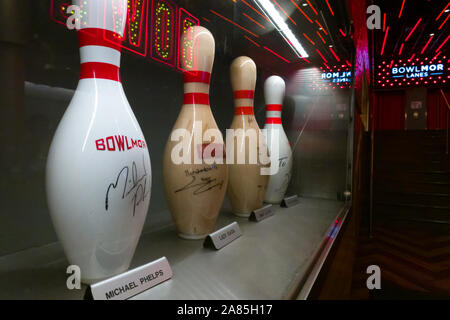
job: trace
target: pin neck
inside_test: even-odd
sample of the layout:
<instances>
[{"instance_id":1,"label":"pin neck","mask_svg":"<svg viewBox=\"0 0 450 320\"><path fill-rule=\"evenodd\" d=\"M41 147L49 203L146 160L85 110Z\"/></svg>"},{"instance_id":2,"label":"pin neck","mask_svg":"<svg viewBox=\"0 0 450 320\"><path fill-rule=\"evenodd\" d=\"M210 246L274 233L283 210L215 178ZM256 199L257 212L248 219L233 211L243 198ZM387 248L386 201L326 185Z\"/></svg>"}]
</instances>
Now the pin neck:
<instances>
[{"instance_id":1,"label":"pin neck","mask_svg":"<svg viewBox=\"0 0 450 320\"><path fill-rule=\"evenodd\" d=\"M266 107L266 124L280 124L281 126L281 117L282 105L280 104L267 104Z\"/></svg>"},{"instance_id":2,"label":"pin neck","mask_svg":"<svg viewBox=\"0 0 450 320\"><path fill-rule=\"evenodd\" d=\"M184 89L184 96L183 105L204 105L209 106L209 88L211 76L210 72L200 71L191 71L183 73Z\"/></svg>"},{"instance_id":3,"label":"pin neck","mask_svg":"<svg viewBox=\"0 0 450 320\"><path fill-rule=\"evenodd\" d=\"M237 90L234 92L235 110L235 115L254 115L254 90Z\"/></svg>"},{"instance_id":4,"label":"pin neck","mask_svg":"<svg viewBox=\"0 0 450 320\"><path fill-rule=\"evenodd\" d=\"M185 84L188 83L199 83L210 84L211 75L209 72L199 71L191 71L187 72L187 71L183 73L183 80Z\"/></svg>"},{"instance_id":5,"label":"pin neck","mask_svg":"<svg viewBox=\"0 0 450 320\"><path fill-rule=\"evenodd\" d=\"M78 31L78 35L81 61L80 79L103 79L121 82L120 75L120 55L122 38L119 34L106 29L94 28L86 28Z\"/></svg>"}]
</instances>

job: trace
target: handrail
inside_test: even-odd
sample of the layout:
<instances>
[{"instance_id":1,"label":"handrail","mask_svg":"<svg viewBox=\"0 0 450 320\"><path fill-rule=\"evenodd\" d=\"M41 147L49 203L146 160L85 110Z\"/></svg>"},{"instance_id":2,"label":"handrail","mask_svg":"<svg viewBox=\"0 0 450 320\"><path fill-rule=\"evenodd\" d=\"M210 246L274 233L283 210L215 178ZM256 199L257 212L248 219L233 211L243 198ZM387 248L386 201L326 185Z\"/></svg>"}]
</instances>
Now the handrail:
<instances>
[{"instance_id":1,"label":"handrail","mask_svg":"<svg viewBox=\"0 0 450 320\"><path fill-rule=\"evenodd\" d=\"M447 106L446 115L446 153L448 156L449 152L449 117L450 105L445 94L441 88L440 91L442 95Z\"/></svg>"}]
</instances>

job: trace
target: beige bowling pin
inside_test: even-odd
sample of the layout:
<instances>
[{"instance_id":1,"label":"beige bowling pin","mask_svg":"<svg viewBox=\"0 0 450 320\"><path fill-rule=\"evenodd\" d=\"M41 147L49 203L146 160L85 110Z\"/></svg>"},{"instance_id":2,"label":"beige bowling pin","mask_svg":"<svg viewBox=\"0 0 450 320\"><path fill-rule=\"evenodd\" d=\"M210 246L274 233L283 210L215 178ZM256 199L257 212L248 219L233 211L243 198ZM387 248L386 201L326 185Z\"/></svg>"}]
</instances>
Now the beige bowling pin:
<instances>
[{"instance_id":1,"label":"beige bowling pin","mask_svg":"<svg viewBox=\"0 0 450 320\"><path fill-rule=\"evenodd\" d=\"M211 33L203 27L195 26L186 31L186 38L193 39L196 50L196 71L184 72L184 102L165 148L163 163L163 177L165 193L172 216L179 236L186 239L201 239L213 231L227 189L227 166L224 159L224 141L212 113L209 103L209 86L215 51L215 42ZM212 133L214 137L201 139L206 133ZM182 163L177 158L181 155L187 156ZM185 149L180 151L183 140ZM184 36L181 43L185 43ZM179 137L184 134L184 138Z\"/></svg>"},{"instance_id":2,"label":"beige bowling pin","mask_svg":"<svg viewBox=\"0 0 450 320\"><path fill-rule=\"evenodd\" d=\"M261 169L270 165L270 161L264 165L259 156L260 153L267 155L267 147L254 115L253 104L254 95L257 73L257 69L253 59L243 56L235 59L231 65L230 76L234 95L235 107L235 114L231 126L234 132L234 151L233 155L227 148L227 163L229 163L229 173L228 194L231 201L233 213L238 216L243 217L248 217L253 210L262 207L264 198L268 183L269 176L262 174ZM252 149L248 138L242 139L236 134L240 128L245 132L253 132L258 141L254 145L256 147ZM257 161L252 163L249 156L252 153L257 156ZM245 159L245 163L238 163L238 158ZM233 146L229 145L226 147L230 148ZM260 152L260 147L264 149Z\"/></svg>"}]
</instances>

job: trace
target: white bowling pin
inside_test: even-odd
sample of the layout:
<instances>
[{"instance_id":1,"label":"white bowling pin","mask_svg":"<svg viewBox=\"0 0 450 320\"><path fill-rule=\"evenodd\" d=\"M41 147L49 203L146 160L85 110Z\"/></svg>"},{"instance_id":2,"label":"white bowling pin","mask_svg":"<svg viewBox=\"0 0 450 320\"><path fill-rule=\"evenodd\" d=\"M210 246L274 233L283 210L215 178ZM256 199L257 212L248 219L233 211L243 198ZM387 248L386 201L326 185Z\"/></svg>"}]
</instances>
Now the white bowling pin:
<instances>
[{"instance_id":1,"label":"white bowling pin","mask_svg":"<svg viewBox=\"0 0 450 320\"><path fill-rule=\"evenodd\" d=\"M100 0L75 0L74 4L79 5L84 13L81 22L81 28L78 32L81 63L80 80L74 95L55 133L48 156L46 171L46 184L47 198L51 216L56 232L62 244L70 264L77 265L81 268L81 278L84 283L92 283L128 270L145 221L150 199L151 183L151 170L148 146L123 90L119 74L120 66L120 39L123 34L127 12L127 0L108 1Z\"/></svg>"},{"instance_id":2,"label":"white bowling pin","mask_svg":"<svg viewBox=\"0 0 450 320\"><path fill-rule=\"evenodd\" d=\"M227 167L224 160L224 143L222 135L213 116L209 102L210 79L214 60L215 48L215 42L211 33L203 27L197 26L189 28L181 40L182 44L192 39L197 62L194 70L184 73L184 101L179 115L175 123L165 148L163 163L163 177L165 193L172 216L179 236L185 239L195 240L204 238L213 231L226 191L228 178ZM185 148L182 152L177 148L184 144ZM187 160L179 159L181 153ZM215 135L214 139L207 134L209 133Z\"/></svg>"},{"instance_id":3,"label":"white bowling pin","mask_svg":"<svg viewBox=\"0 0 450 320\"><path fill-rule=\"evenodd\" d=\"M281 120L282 104L285 93L285 82L280 76L272 76L265 80L264 89L264 93L266 105L266 120L264 133L271 157L271 171L278 172L270 176L267 191L265 197L265 202L273 204L277 204L281 202L287 190L291 176L292 164L292 153L290 144L283 128Z\"/></svg>"},{"instance_id":4,"label":"white bowling pin","mask_svg":"<svg viewBox=\"0 0 450 320\"><path fill-rule=\"evenodd\" d=\"M248 57L242 56L235 59L231 64L230 73L231 82L234 94L234 100L235 104L234 113L234 117L231 126L235 134L240 130L257 138L257 143L251 143L249 138L242 139L235 135L234 140L234 152L227 152L227 163L233 162L229 164L229 175L228 194L231 201L233 213L240 217L248 217L254 209L258 209L262 206L268 182L268 176L261 174L265 166L261 162L259 157L255 163L251 163L251 154L258 156L261 154L267 154L267 147L264 141L259 140L264 139L254 115L254 93L257 75L257 70L256 65L252 59ZM227 151L232 148L227 139ZM243 163L239 163L239 158L244 159ZM257 150L252 150L252 145L256 146ZM263 150L260 153L260 146Z\"/></svg>"}]
</instances>

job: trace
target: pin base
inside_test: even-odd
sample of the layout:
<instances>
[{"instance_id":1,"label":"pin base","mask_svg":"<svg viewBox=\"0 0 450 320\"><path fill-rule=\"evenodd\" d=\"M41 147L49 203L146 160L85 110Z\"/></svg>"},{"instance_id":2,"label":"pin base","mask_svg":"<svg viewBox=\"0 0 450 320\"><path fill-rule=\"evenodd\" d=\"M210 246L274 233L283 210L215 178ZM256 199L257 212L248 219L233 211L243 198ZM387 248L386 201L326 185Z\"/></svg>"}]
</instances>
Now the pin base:
<instances>
[{"instance_id":1,"label":"pin base","mask_svg":"<svg viewBox=\"0 0 450 320\"><path fill-rule=\"evenodd\" d=\"M207 234L203 235L190 235L178 233L178 236L183 239L188 240L202 240L206 238L207 236Z\"/></svg>"}]
</instances>

